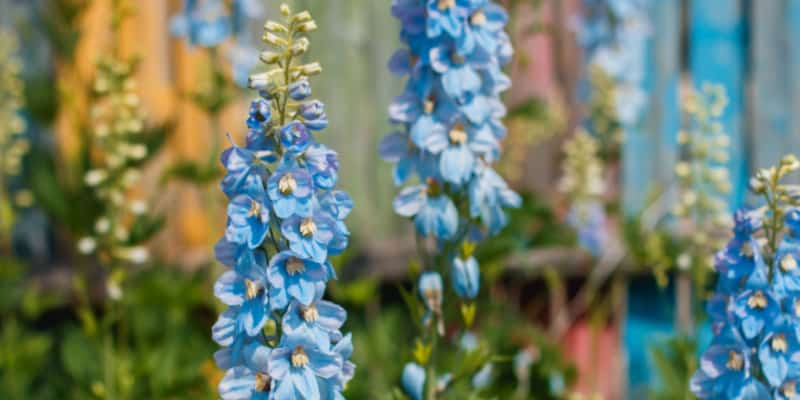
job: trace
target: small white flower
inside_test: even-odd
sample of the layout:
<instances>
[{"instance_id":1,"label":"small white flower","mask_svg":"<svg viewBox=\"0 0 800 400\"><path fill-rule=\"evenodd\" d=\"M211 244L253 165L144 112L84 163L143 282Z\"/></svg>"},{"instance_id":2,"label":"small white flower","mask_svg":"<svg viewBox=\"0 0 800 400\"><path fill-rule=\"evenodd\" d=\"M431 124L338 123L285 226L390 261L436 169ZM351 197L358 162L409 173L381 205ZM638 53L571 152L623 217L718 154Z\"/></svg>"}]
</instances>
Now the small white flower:
<instances>
[{"instance_id":1,"label":"small white flower","mask_svg":"<svg viewBox=\"0 0 800 400\"><path fill-rule=\"evenodd\" d=\"M678 257L676 261L677 265L680 270L684 271L688 270L691 266L691 255L687 253L681 253Z\"/></svg>"},{"instance_id":2,"label":"small white flower","mask_svg":"<svg viewBox=\"0 0 800 400\"><path fill-rule=\"evenodd\" d=\"M77 246L80 253L85 254L91 254L96 248L96 242L94 238L90 237L84 237L79 240Z\"/></svg>"},{"instance_id":3,"label":"small white flower","mask_svg":"<svg viewBox=\"0 0 800 400\"><path fill-rule=\"evenodd\" d=\"M86 184L90 186L96 186L106 179L107 174L105 170L98 169L94 169L87 172L84 179Z\"/></svg>"},{"instance_id":4,"label":"small white flower","mask_svg":"<svg viewBox=\"0 0 800 400\"><path fill-rule=\"evenodd\" d=\"M101 217L96 221L95 226L95 231L100 234L104 234L108 232L110 228L111 225L109 219L105 217Z\"/></svg>"},{"instance_id":5,"label":"small white flower","mask_svg":"<svg viewBox=\"0 0 800 400\"><path fill-rule=\"evenodd\" d=\"M147 205L144 201L140 200L135 200L131 202L130 207L131 212L136 215L142 215L146 213L147 211Z\"/></svg>"},{"instance_id":6,"label":"small white flower","mask_svg":"<svg viewBox=\"0 0 800 400\"><path fill-rule=\"evenodd\" d=\"M107 294L113 301L118 301L122 298L123 294L122 288L120 287L118 283L112 280L108 280L106 284L106 288Z\"/></svg>"},{"instance_id":7,"label":"small white flower","mask_svg":"<svg viewBox=\"0 0 800 400\"><path fill-rule=\"evenodd\" d=\"M123 254L123 258L128 260L135 264L141 264L147 262L149 258L149 254L148 250L143 247L131 247L133 248L126 249Z\"/></svg>"}]
</instances>

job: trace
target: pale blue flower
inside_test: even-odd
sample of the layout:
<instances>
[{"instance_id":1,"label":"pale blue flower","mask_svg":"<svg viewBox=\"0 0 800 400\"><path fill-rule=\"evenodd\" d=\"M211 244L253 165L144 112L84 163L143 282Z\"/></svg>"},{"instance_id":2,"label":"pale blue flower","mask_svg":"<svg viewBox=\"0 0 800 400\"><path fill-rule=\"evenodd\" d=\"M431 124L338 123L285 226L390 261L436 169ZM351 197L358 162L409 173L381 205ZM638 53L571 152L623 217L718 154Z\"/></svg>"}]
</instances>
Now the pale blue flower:
<instances>
[{"instance_id":1,"label":"pale blue flower","mask_svg":"<svg viewBox=\"0 0 800 400\"><path fill-rule=\"evenodd\" d=\"M404 367L401 380L402 381L402 385L406 394L410 396L412 400L423 400L423 392L425 384L426 374L424 369L416 363L407 363Z\"/></svg>"},{"instance_id":2,"label":"pale blue flower","mask_svg":"<svg viewBox=\"0 0 800 400\"><path fill-rule=\"evenodd\" d=\"M480 272L477 260L471 256L463 260L461 257L455 257L452 264L451 275L454 290L459 297L467 299L472 299L477 296L480 288Z\"/></svg>"},{"instance_id":3,"label":"pale blue flower","mask_svg":"<svg viewBox=\"0 0 800 400\"><path fill-rule=\"evenodd\" d=\"M272 351L269 362L269 374L273 380L277 381L274 393L275 400L319 399L321 397L319 384L317 378L329 379L338 375L342 368L343 361L340 355L319 347L312 337L301 334L295 335L284 335L279 345Z\"/></svg>"}]
</instances>

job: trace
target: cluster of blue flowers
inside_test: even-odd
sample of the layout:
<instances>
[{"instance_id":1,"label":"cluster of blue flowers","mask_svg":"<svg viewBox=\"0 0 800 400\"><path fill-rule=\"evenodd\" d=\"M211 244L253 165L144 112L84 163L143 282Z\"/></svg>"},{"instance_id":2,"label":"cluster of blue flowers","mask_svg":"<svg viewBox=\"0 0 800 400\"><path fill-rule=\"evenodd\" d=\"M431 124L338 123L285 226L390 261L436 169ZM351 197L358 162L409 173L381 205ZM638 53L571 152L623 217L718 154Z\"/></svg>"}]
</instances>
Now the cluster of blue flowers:
<instances>
[{"instance_id":1,"label":"cluster of blue flowers","mask_svg":"<svg viewBox=\"0 0 800 400\"><path fill-rule=\"evenodd\" d=\"M800 398L797 389L800 382L800 272L797 265L800 258L800 210L792 208L785 215L785 224L788 229L775 250L774 261L769 266L757 234L762 230L763 211L740 211L735 214L734 238L715 256L715 267L718 273L716 292L706 305L716 337L702 356L699 367L691 382L691 391L700 398L717 399L769 399L788 400Z\"/></svg>"},{"instance_id":2,"label":"cluster of blue flowers","mask_svg":"<svg viewBox=\"0 0 800 400\"><path fill-rule=\"evenodd\" d=\"M504 31L509 17L503 8L491 0L393 0L391 13L402 22L401 39L408 46L394 53L389 63L390 70L397 75L408 77L404 92L393 100L389 108L390 119L399 129L387 135L379 145L383 159L394 163L394 181L397 186L419 180L401 190L394 202L394 209L399 215L413 219L417 233L422 238L433 238L438 244L440 258L448 264L453 291L463 299L472 299L477 296L480 286L479 264L473 256L474 243L487 233L496 234L507 222L505 207L518 207L522 200L490 166L500 156L500 140L507 134L501 119L507 112L498 95L510 86L510 80L501 70L509 62L513 53L509 36ZM440 272L431 260L422 260L425 264L418 285L425 309L424 323L426 327L437 326L439 334L443 334L443 282ZM417 400L425 379L418 365L408 364L403 380L408 393ZM447 384L445 378L438 386Z\"/></svg>"},{"instance_id":3,"label":"cluster of blue flowers","mask_svg":"<svg viewBox=\"0 0 800 400\"><path fill-rule=\"evenodd\" d=\"M583 49L587 66L599 68L616 82L614 97L617 117L625 128L638 123L647 103L647 95L642 86L645 76L647 55L646 51L648 39L651 35L651 26L648 14L651 0L583 0L583 15L577 22L576 31L578 42Z\"/></svg>"},{"instance_id":4,"label":"cluster of blue flowers","mask_svg":"<svg viewBox=\"0 0 800 400\"><path fill-rule=\"evenodd\" d=\"M232 47L228 49L227 56L232 64L234 80L242 86L246 86L250 73L257 64L257 57L258 51L250 37L248 28L252 21L263 16L264 9L262 0L234 0L230 1L216 0L185 0L182 11L171 19L170 27L173 35L183 37L190 45L208 48L216 48L231 37L236 39Z\"/></svg>"},{"instance_id":5,"label":"cluster of blue flowers","mask_svg":"<svg viewBox=\"0 0 800 400\"><path fill-rule=\"evenodd\" d=\"M229 199L227 230L215 249L217 259L230 268L215 284L215 295L228 306L213 327L213 339L224 348L215 354L217 364L228 371L218 387L223 400L246 399L290 400L297 399L343 399L341 391L354 372L354 365L348 361L353 349L350 335L343 335L340 329L347 317L343 307L322 299L328 280L337 277L327 257L339 254L347 247L349 232L343 222L353 207L349 194L335 189L339 165L336 152L314 140L313 134L329 125L323 103L310 99L311 89L307 78L322 71L318 63L302 64L297 62L310 44L302 34L317 28L308 11L293 15L285 4L281 9L287 20L285 25L270 21L265 26L264 41L278 50L263 52L261 59L273 69L251 77L251 87L258 89L261 97L252 102L247 123L248 131L244 148L234 145L224 151L221 160L227 171L221 187Z\"/></svg>"}]
</instances>

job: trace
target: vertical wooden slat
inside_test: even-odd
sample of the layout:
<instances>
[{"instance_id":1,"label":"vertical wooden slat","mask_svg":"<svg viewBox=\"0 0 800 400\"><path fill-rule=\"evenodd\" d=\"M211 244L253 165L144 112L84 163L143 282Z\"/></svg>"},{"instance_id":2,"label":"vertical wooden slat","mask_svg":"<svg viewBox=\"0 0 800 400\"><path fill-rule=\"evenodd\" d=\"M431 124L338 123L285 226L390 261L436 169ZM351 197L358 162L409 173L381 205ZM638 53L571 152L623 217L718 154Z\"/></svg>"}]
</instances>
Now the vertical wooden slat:
<instances>
[{"instance_id":1,"label":"vertical wooden slat","mask_svg":"<svg viewBox=\"0 0 800 400\"><path fill-rule=\"evenodd\" d=\"M753 167L763 168L774 164L790 147L791 92L792 88L790 59L787 25L791 20L784 17L789 2L796 3L796 1L775 0L773 1L753 2L753 60L753 119L752 124L754 136L752 141Z\"/></svg>"},{"instance_id":2,"label":"vertical wooden slat","mask_svg":"<svg viewBox=\"0 0 800 400\"><path fill-rule=\"evenodd\" d=\"M693 0L691 4L690 36L689 45L690 68L694 85L698 86L705 82L721 83L725 88L730 102L721 119L724 128L731 138L729 168L733 189L729 197L729 207L734 208L741 206L747 188L748 174L747 166L748 158L744 127L745 109L745 74L747 50L746 35L746 23L743 0Z\"/></svg>"},{"instance_id":3,"label":"vertical wooden slat","mask_svg":"<svg viewBox=\"0 0 800 400\"><path fill-rule=\"evenodd\" d=\"M653 35L648 39L642 56L646 58L644 75L640 87L648 98L648 109L645 116L641 117L634 125L625 127L622 149L622 159L623 203L625 214L629 216L639 213L646 205L648 194L653 188L654 178L657 173L656 156L658 151L659 133L657 127L652 125L659 119L659 113L653 113L653 107L658 107L660 103L653 103L653 93L661 88L662 83L655 57L660 48L660 43L653 40L662 33L658 31L658 35ZM654 8L656 2L647 2L649 9L646 11L651 22L659 20Z\"/></svg>"},{"instance_id":4,"label":"vertical wooden slat","mask_svg":"<svg viewBox=\"0 0 800 400\"><path fill-rule=\"evenodd\" d=\"M677 132L680 122L678 91L680 76L680 41L681 9L679 1L651 1L649 12L652 34L648 48L645 84L649 99L643 127L637 136L630 136L635 142L625 142L625 174L626 212L641 212L648 191L655 189L667 193L668 186L673 180L673 170L678 154ZM651 366L648 360L649 349L656 344L657 337L672 329L672 316L669 310L660 309L656 312L651 308L645 311L636 304L647 304L652 301L653 292L637 289L636 285L629 285L628 300L634 304L627 309L626 322L623 326L622 340L626 351L628 398L638 398L651 380ZM628 154L631 150L644 154Z\"/></svg>"},{"instance_id":5,"label":"vertical wooden slat","mask_svg":"<svg viewBox=\"0 0 800 400\"><path fill-rule=\"evenodd\" d=\"M789 138L788 142L788 146L783 153L790 152L797 154L800 150L800 1L790 0L785 13L786 23L786 39L788 42L788 79L784 83L790 91L789 130L788 134Z\"/></svg>"}]
</instances>

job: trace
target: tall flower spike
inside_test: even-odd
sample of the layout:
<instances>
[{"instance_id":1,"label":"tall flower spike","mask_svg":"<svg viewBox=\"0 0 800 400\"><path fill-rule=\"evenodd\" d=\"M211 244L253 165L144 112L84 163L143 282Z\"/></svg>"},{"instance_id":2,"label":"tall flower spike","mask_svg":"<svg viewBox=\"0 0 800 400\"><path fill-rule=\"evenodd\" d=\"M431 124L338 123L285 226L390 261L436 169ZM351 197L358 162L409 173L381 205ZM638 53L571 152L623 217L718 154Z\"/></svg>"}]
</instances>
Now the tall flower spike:
<instances>
[{"instance_id":1,"label":"tall flower spike","mask_svg":"<svg viewBox=\"0 0 800 400\"><path fill-rule=\"evenodd\" d=\"M308 12L292 13L287 5L282 5L283 22L266 21L263 41L272 47L260 57L268 71L250 77L250 87L259 91L259 98L252 101L247 120L246 144L243 148L234 144L223 152L221 160L227 172L222 182L222 190L229 198L227 230L215 249L217 260L230 268L215 284L215 295L229 307L219 318L212 330L213 339L224 348L215 354L218 366L227 371L218 388L222 400L261 399L265 400L320 399L342 399L342 390L353 375L355 366L348 360L352 352L351 337L340 332L347 315L343 308L323 299L327 281L336 276L327 256L339 254L346 248L349 235L344 220L352 208L351 197L335 188L339 167L336 152L315 141L314 133L328 125L323 103L311 99L310 76L322 72L319 64L301 62L309 46L305 33L317 27Z\"/></svg>"},{"instance_id":2,"label":"tall flower spike","mask_svg":"<svg viewBox=\"0 0 800 400\"><path fill-rule=\"evenodd\" d=\"M379 151L384 159L394 164L394 181L399 187L415 177L421 183L404 187L394 201L394 209L399 215L413 219L424 270L418 279L418 294L425 308L422 337L418 342L417 355L428 354L445 330L444 308L459 303L453 299L447 299L445 293L454 293L462 299L463 329L470 330L474 313L473 300L479 293L480 268L474 256L475 245L483 236L495 234L507 223L505 208L519 206L522 200L490 166L500 157L500 142L507 133L501 120L506 111L498 95L509 87L509 78L501 71L512 55L510 39L504 31L508 18L506 11L493 1L429 0L393 1L392 14L401 21L401 38L406 46L391 57L388 68L394 73L408 78L404 92L394 99L389 108L390 119L398 129L382 139ZM418 399L424 391L419 387L427 382L426 398L431 399L450 385L449 373L438 379L420 372L424 365L430 372L434 370L425 357L417 356L417 364L408 364L402 383L410 396ZM429 242L436 242L436 255L429 254ZM450 282L443 282L442 275L450 276ZM445 284L453 287L453 292L444 290Z\"/></svg>"},{"instance_id":3,"label":"tall flower spike","mask_svg":"<svg viewBox=\"0 0 800 400\"><path fill-rule=\"evenodd\" d=\"M99 59L93 84L90 111L90 122L93 158L91 167L84 176L84 183L94 190L97 197L104 205L103 212L94 223L94 231L78 241L78 249L85 254L98 253L113 266L120 264L140 264L148 260L148 250L139 243L132 243L131 233L136 223L146 216L148 209L147 203L139 197L136 189L142 172L141 165L149 156L145 135L146 116L137 91L137 83L135 79L136 61L121 57L114 47L111 53ZM120 1L114 1L112 9L115 21L120 21L128 15L124 10L125 5ZM119 292L114 289L120 282L109 282L109 293ZM120 30L120 25L112 24L112 31Z\"/></svg>"},{"instance_id":4,"label":"tall flower spike","mask_svg":"<svg viewBox=\"0 0 800 400\"><path fill-rule=\"evenodd\" d=\"M789 173L800 169L800 163L792 156L783 158L777 167L759 171L751 184L755 193L764 197L766 205L760 209L738 211L734 217L733 239L715 256L715 268L718 274L717 286L714 294L706 305L716 336L702 357L697 371L691 379L690 389L697 397L705 399L737 398L760 399L797 399L796 385L800 376L796 373L800 367L800 338L797 333L800 326L800 272L797 268L797 260L800 255L797 226L800 221L800 197L790 194L792 185L783 185L780 180Z\"/></svg>"},{"instance_id":5,"label":"tall flower spike","mask_svg":"<svg viewBox=\"0 0 800 400\"><path fill-rule=\"evenodd\" d=\"M25 127L25 121L20 114L22 103L23 84L20 75L22 65L20 60L17 56L18 46L16 38L12 32L0 29L0 235L7 237L13 223L12 219L14 206L28 206L33 198L28 190L19 190L14 193L11 192L10 181L19 174L22 168L22 159L29 149L30 143L24 135Z\"/></svg>"},{"instance_id":6,"label":"tall flower spike","mask_svg":"<svg viewBox=\"0 0 800 400\"><path fill-rule=\"evenodd\" d=\"M729 158L729 136L725 133L719 120L726 106L727 100L723 87L719 85L704 84L700 91L691 90L683 102L684 111L689 116L687 128L679 132L678 140L682 147L682 160L676 164L675 171L679 189L679 194L672 213L681 220L683 229L682 236L688 241L687 251L679 255L676 264L680 269L692 269L696 271L708 271L713 261L709 253L725 244L725 233L732 225L725 196L731 190L728 170L725 165Z\"/></svg>"}]
</instances>

